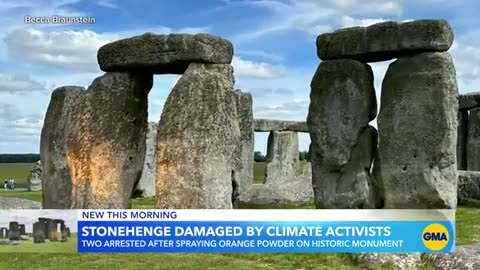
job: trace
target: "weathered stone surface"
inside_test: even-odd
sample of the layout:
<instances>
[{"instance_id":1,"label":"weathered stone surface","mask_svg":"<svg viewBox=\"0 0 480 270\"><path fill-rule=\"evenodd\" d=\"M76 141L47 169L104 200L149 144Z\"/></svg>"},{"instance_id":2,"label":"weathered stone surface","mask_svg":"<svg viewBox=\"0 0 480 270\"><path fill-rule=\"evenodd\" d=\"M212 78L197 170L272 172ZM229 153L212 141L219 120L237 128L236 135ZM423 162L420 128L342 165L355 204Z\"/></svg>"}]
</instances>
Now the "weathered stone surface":
<instances>
[{"instance_id":1,"label":"weathered stone surface","mask_svg":"<svg viewBox=\"0 0 480 270\"><path fill-rule=\"evenodd\" d=\"M459 270L480 270L480 243L471 244L462 246L456 246L455 252L451 253L439 253L427 254L427 258L428 258L432 261L433 269L438 270L452 269Z\"/></svg>"},{"instance_id":2,"label":"weathered stone surface","mask_svg":"<svg viewBox=\"0 0 480 270\"><path fill-rule=\"evenodd\" d=\"M472 92L470 93L459 95L459 109L462 110L467 110L475 108L480 106L480 92Z\"/></svg>"},{"instance_id":3,"label":"weathered stone surface","mask_svg":"<svg viewBox=\"0 0 480 270\"><path fill-rule=\"evenodd\" d=\"M33 225L33 242L36 243L44 243L45 241L45 231L42 223L38 222L35 222Z\"/></svg>"},{"instance_id":4,"label":"weathered stone surface","mask_svg":"<svg viewBox=\"0 0 480 270\"><path fill-rule=\"evenodd\" d=\"M0 209L41 209L43 205L39 202L31 200L18 198L0 197Z\"/></svg>"},{"instance_id":5,"label":"weathered stone surface","mask_svg":"<svg viewBox=\"0 0 480 270\"><path fill-rule=\"evenodd\" d=\"M27 189L30 191L38 191L42 190L42 182L41 184L42 176L42 170L41 161L37 161L33 167L27 179Z\"/></svg>"},{"instance_id":6,"label":"weathered stone surface","mask_svg":"<svg viewBox=\"0 0 480 270\"><path fill-rule=\"evenodd\" d=\"M43 169L43 208L61 209L66 208L87 208L91 209L104 208L129 208L130 198L134 187L140 178L144 162L145 148L145 136L147 128L147 95L153 84L153 76L122 72L107 73L95 79L87 91L76 88L63 87L55 90L48 108L41 136L41 157Z\"/></svg>"},{"instance_id":7,"label":"weathered stone surface","mask_svg":"<svg viewBox=\"0 0 480 270\"><path fill-rule=\"evenodd\" d=\"M19 229L20 235L26 235L25 226L25 224L19 224Z\"/></svg>"},{"instance_id":8,"label":"weathered stone surface","mask_svg":"<svg viewBox=\"0 0 480 270\"><path fill-rule=\"evenodd\" d=\"M146 147L145 160L142 175L138 184L136 188L139 194L145 197L155 196L155 183L156 179L155 175L156 171L156 163L155 159L156 155L156 138L157 134L158 124L154 122L150 122L148 126L148 131L146 137Z\"/></svg>"},{"instance_id":9,"label":"weathered stone surface","mask_svg":"<svg viewBox=\"0 0 480 270\"><path fill-rule=\"evenodd\" d=\"M311 82L310 106L307 121L309 127L311 140L311 152L313 179L313 186L315 193L315 203L317 208L350 208L367 207L369 196L370 169L376 144L376 132L374 128L368 126L369 122L376 117L376 99L373 84L373 74L370 66L355 60L330 60L321 62Z\"/></svg>"},{"instance_id":10,"label":"weathered stone surface","mask_svg":"<svg viewBox=\"0 0 480 270\"><path fill-rule=\"evenodd\" d=\"M43 204L45 208L70 208L71 204L72 182L70 174L71 172L67 162L66 145L66 139L65 134L67 126L74 126L68 123L70 120L68 116L77 99L83 98L85 90L83 87L71 86L65 86L55 89L52 93L50 102L45 117L41 134L40 153L41 157L42 175Z\"/></svg>"},{"instance_id":11,"label":"weathered stone surface","mask_svg":"<svg viewBox=\"0 0 480 270\"><path fill-rule=\"evenodd\" d=\"M378 160L375 161L375 166L379 165L381 169L375 171L375 177L382 182L385 194L385 208L419 208L436 209L455 208L457 200L457 167L456 160L458 93L455 70L451 57L448 53L423 53L414 56L401 58L391 64L388 69L382 86L381 107L378 119L378 127L380 131Z\"/></svg>"},{"instance_id":12,"label":"weathered stone surface","mask_svg":"<svg viewBox=\"0 0 480 270\"><path fill-rule=\"evenodd\" d=\"M480 171L480 108L477 108L470 110L468 121L468 130L466 146L466 152L467 170L472 171Z\"/></svg>"},{"instance_id":13,"label":"weathered stone surface","mask_svg":"<svg viewBox=\"0 0 480 270\"><path fill-rule=\"evenodd\" d=\"M468 122L469 112L466 110L459 110L458 113L458 117L457 140L457 146L456 150L457 160L457 170L467 170L467 152L466 145L467 147L468 129Z\"/></svg>"},{"instance_id":14,"label":"weathered stone surface","mask_svg":"<svg viewBox=\"0 0 480 270\"><path fill-rule=\"evenodd\" d=\"M0 229L0 239L2 239L7 238L8 234L8 228L2 227Z\"/></svg>"},{"instance_id":15,"label":"weathered stone surface","mask_svg":"<svg viewBox=\"0 0 480 270\"><path fill-rule=\"evenodd\" d=\"M307 163L304 167L302 174L298 175L296 174L287 181L273 183L262 185L255 185L252 191L252 195L247 204L256 205L280 205L278 206L289 204L312 204L314 201L314 194L312 184L312 174L311 163Z\"/></svg>"},{"instance_id":16,"label":"weathered stone surface","mask_svg":"<svg viewBox=\"0 0 480 270\"><path fill-rule=\"evenodd\" d=\"M357 262L366 265L370 267L381 267L382 265L389 264L395 269L415 269L422 264L421 255L420 253L360 253L356 254L352 254L353 259Z\"/></svg>"},{"instance_id":17,"label":"weathered stone surface","mask_svg":"<svg viewBox=\"0 0 480 270\"><path fill-rule=\"evenodd\" d=\"M458 204L463 204L471 201L472 200L480 200L480 172L476 171L463 171L459 170L458 173Z\"/></svg>"},{"instance_id":18,"label":"weathered stone surface","mask_svg":"<svg viewBox=\"0 0 480 270\"><path fill-rule=\"evenodd\" d=\"M298 133L290 131L274 131L269 134L267 146L266 165L264 184L271 184L273 185L291 181L296 177L299 164L299 148Z\"/></svg>"},{"instance_id":19,"label":"weathered stone surface","mask_svg":"<svg viewBox=\"0 0 480 270\"><path fill-rule=\"evenodd\" d=\"M20 240L20 233L19 226L18 222L15 222L13 221L9 223L8 238L9 240L14 241Z\"/></svg>"},{"instance_id":20,"label":"weathered stone surface","mask_svg":"<svg viewBox=\"0 0 480 270\"><path fill-rule=\"evenodd\" d=\"M389 60L411 54L428 51L447 51L453 43L454 34L452 29L446 20L417 20L411 22L399 23L390 21L379 23L366 27L352 27L338 30L334 32L319 35L317 39L317 54L320 59L325 60L343 58L351 58L366 62L372 62Z\"/></svg>"},{"instance_id":21,"label":"weathered stone surface","mask_svg":"<svg viewBox=\"0 0 480 270\"><path fill-rule=\"evenodd\" d=\"M194 209L200 209L204 208L213 209L232 208L232 194L233 190L232 177L235 167L235 161L233 155L239 143L240 134L234 90L233 66L221 64L206 64L192 63L174 87L165 104L157 132L157 156L156 207L163 209L181 209L185 208Z\"/></svg>"},{"instance_id":22,"label":"weathered stone surface","mask_svg":"<svg viewBox=\"0 0 480 270\"><path fill-rule=\"evenodd\" d=\"M48 235L47 233L48 238L51 242L55 242L58 241L57 232L58 232L57 225L53 220L48 220L47 223L47 229Z\"/></svg>"},{"instance_id":23,"label":"weathered stone surface","mask_svg":"<svg viewBox=\"0 0 480 270\"><path fill-rule=\"evenodd\" d=\"M289 131L304 132L308 132L308 127L306 122L288 121L275 120L263 119L255 119L253 124L255 133L256 132L260 132L283 131Z\"/></svg>"},{"instance_id":24,"label":"weathered stone surface","mask_svg":"<svg viewBox=\"0 0 480 270\"><path fill-rule=\"evenodd\" d=\"M239 143L236 148L234 156L236 165L232 181L233 181L233 196L232 200L234 203L238 201L246 201L251 195L251 190L253 186L254 146L253 115L253 105L251 93L246 93L236 90L235 92L236 102L236 106L240 131Z\"/></svg>"},{"instance_id":25,"label":"weathered stone surface","mask_svg":"<svg viewBox=\"0 0 480 270\"><path fill-rule=\"evenodd\" d=\"M222 38L208 34L177 34L159 35L150 33L146 33L142 35L116 41L105 45L100 48L97 56L100 69L104 71L123 71L140 70L156 74L183 74L188 67L190 63L195 62L199 63L228 64L232 63L233 51L233 46L231 42Z\"/></svg>"}]
</instances>

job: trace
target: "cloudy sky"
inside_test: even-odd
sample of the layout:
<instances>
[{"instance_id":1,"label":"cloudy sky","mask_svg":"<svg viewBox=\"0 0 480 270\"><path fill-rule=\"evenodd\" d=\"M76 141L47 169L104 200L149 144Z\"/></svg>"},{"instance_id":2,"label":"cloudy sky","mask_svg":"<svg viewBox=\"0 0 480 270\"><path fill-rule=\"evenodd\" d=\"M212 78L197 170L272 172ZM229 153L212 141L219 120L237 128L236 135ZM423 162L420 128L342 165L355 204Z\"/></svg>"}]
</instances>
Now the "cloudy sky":
<instances>
[{"instance_id":1,"label":"cloudy sky","mask_svg":"<svg viewBox=\"0 0 480 270\"><path fill-rule=\"evenodd\" d=\"M363 26L386 20L402 21L417 19L447 19L455 31L455 42L450 50L456 65L460 93L480 91L480 2L473 0L454 1L448 0L296 0L204 0L150 0L3 0L0 6L0 110L0 153L39 153L39 135L51 92L54 88L64 85L88 86L94 78L103 74L99 69L96 60L96 52L99 47L111 41L148 32L161 33L181 32L186 33L208 32L232 40L235 50L233 65L235 69L236 87L254 94L254 117L290 120L305 120L308 108L310 81L320 60L316 56L315 39L318 34L349 26ZM150 121L158 121L166 98L179 76L173 75L158 75L150 95L149 115ZM96 24L52 25L24 24L24 15L37 16L91 16L96 18ZM389 62L372 64L376 77L375 84L378 96L382 79ZM256 134L256 149L265 152L267 138L266 134ZM301 135L301 150L308 149L309 135Z\"/></svg>"}]
</instances>

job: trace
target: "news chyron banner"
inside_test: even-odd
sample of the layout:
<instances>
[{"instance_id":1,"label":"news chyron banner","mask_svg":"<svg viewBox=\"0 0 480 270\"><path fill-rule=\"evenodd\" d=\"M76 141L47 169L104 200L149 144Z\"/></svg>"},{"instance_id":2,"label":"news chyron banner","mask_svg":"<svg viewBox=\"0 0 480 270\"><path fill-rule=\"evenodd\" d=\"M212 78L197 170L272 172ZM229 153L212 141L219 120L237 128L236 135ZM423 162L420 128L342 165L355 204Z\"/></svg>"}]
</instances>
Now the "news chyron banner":
<instances>
[{"instance_id":1,"label":"news chyron banner","mask_svg":"<svg viewBox=\"0 0 480 270\"><path fill-rule=\"evenodd\" d=\"M404 253L411 252L453 252L455 248L455 210L301 210L286 210L102 210L78 210L78 252L236 252L330 252L345 252L349 253L372 252Z\"/></svg>"}]
</instances>

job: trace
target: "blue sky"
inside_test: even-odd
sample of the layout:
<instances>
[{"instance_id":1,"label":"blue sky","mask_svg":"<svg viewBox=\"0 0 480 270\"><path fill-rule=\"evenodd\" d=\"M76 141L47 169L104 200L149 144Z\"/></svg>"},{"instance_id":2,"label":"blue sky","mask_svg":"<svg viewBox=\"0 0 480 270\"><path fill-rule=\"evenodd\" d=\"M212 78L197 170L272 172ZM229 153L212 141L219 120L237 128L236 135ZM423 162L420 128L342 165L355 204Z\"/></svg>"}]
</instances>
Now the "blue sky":
<instances>
[{"instance_id":1,"label":"blue sky","mask_svg":"<svg viewBox=\"0 0 480 270\"><path fill-rule=\"evenodd\" d=\"M0 108L0 153L39 153L39 136L52 89L64 85L78 85L86 87L98 76L102 75L96 60L96 51L101 45L115 40L149 32L158 33L190 33L207 32L233 41L235 52L233 63L236 79L236 87L253 94L255 117L276 119L305 121L309 102L310 81L320 61L316 56L315 39L318 34L350 26L363 26L382 21L404 21L418 19L447 19L456 33L454 44L450 50L455 62L460 93L480 91L480 18L477 13L480 8L480 2L475 0L454 1L442 0L372 0L368 1L360 0L203 0L138 0L134 1L120 0L4 0L0 6ZM173 75L155 76L155 83L149 97L149 121L159 121L163 103L179 76ZM37 16L91 16L96 18L96 24L44 25L24 24L24 15ZM375 86L379 97L381 82L389 62L372 63L375 76ZM265 152L268 134L256 134L256 150ZM301 134L300 139L300 150L308 150L309 140L308 134Z\"/></svg>"}]
</instances>

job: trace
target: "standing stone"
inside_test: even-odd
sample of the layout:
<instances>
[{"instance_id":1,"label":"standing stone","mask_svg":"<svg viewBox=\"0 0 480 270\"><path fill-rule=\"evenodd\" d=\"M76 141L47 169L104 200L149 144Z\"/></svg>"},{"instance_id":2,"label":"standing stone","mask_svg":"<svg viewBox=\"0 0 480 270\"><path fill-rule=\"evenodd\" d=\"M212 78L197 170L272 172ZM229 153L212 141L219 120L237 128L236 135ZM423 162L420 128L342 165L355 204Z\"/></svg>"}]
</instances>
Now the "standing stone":
<instances>
[{"instance_id":1,"label":"standing stone","mask_svg":"<svg viewBox=\"0 0 480 270\"><path fill-rule=\"evenodd\" d=\"M468 120L469 114L468 110L460 110L458 113L458 126L456 156L457 154L457 166L458 170L466 170L467 168L467 150L466 150L468 134Z\"/></svg>"},{"instance_id":2,"label":"standing stone","mask_svg":"<svg viewBox=\"0 0 480 270\"><path fill-rule=\"evenodd\" d=\"M71 232L69 227L66 227L67 238L68 237L72 236L71 235Z\"/></svg>"},{"instance_id":3,"label":"standing stone","mask_svg":"<svg viewBox=\"0 0 480 270\"><path fill-rule=\"evenodd\" d=\"M466 148L467 170L472 171L480 171L480 108L476 108L471 110L468 118L468 127Z\"/></svg>"},{"instance_id":4,"label":"standing stone","mask_svg":"<svg viewBox=\"0 0 480 270\"><path fill-rule=\"evenodd\" d=\"M45 234L44 227L43 223L39 222L35 222L33 225L33 242L36 243L44 243L45 241Z\"/></svg>"},{"instance_id":5,"label":"standing stone","mask_svg":"<svg viewBox=\"0 0 480 270\"><path fill-rule=\"evenodd\" d=\"M312 181L315 195L315 204L317 208L360 208L373 207L374 202L370 201L370 193L376 192L368 189L373 181L370 170L376 146L376 130L367 124L376 117L376 99L373 84L373 73L370 66L357 60L344 60L331 60L321 62L311 82L310 104L307 122L310 133L311 141Z\"/></svg>"},{"instance_id":6,"label":"standing stone","mask_svg":"<svg viewBox=\"0 0 480 270\"><path fill-rule=\"evenodd\" d=\"M236 148L234 156L236 160L236 167L232 181L233 189L232 202L240 201L245 202L250 197L253 184L254 150L254 141L253 118L253 106L251 93L244 93L239 90L235 90L236 103L240 132L240 141Z\"/></svg>"},{"instance_id":7,"label":"standing stone","mask_svg":"<svg viewBox=\"0 0 480 270\"><path fill-rule=\"evenodd\" d=\"M423 53L417 55L401 58L390 64L382 85L381 107L378 119L378 126L380 131L378 164L381 170L377 169L375 177L382 182L385 194L385 208L402 209L406 208L429 209L436 209L455 208L457 201L457 166L456 161L458 94L454 66L449 53Z\"/></svg>"},{"instance_id":8,"label":"standing stone","mask_svg":"<svg viewBox=\"0 0 480 270\"><path fill-rule=\"evenodd\" d=\"M61 223L60 229L61 235L61 242L66 242L67 240L68 235L67 228L64 223Z\"/></svg>"},{"instance_id":9,"label":"standing stone","mask_svg":"<svg viewBox=\"0 0 480 270\"><path fill-rule=\"evenodd\" d=\"M299 150L298 133L290 131L274 131L269 134L267 148L265 178L264 184L277 184L292 181L297 175L299 164Z\"/></svg>"},{"instance_id":10,"label":"standing stone","mask_svg":"<svg viewBox=\"0 0 480 270\"><path fill-rule=\"evenodd\" d=\"M157 139L156 207L163 209L215 209L232 208L232 176L235 169L235 163L233 155L239 143L240 132L236 108L236 99L233 91L234 79L232 66L224 64L208 64L192 63L174 87L165 104L159 124Z\"/></svg>"},{"instance_id":11,"label":"standing stone","mask_svg":"<svg viewBox=\"0 0 480 270\"><path fill-rule=\"evenodd\" d=\"M83 99L86 90L82 87L70 86L65 86L54 90L46 113L41 135L40 151L42 171L43 208L69 208L72 204L72 182L69 165L67 162L66 141L65 133L69 125L69 113L78 99ZM48 235L46 231L44 235Z\"/></svg>"},{"instance_id":12,"label":"standing stone","mask_svg":"<svg viewBox=\"0 0 480 270\"><path fill-rule=\"evenodd\" d=\"M39 223L44 232L45 237L49 236L48 235L48 226L47 228L49 220L52 220L48 218L44 218L40 217L38 218L39 222Z\"/></svg>"},{"instance_id":13,"label":"standing stone","mask_svg":"<svg viewBox=\"0 0 480 270\"><path fill-rule=\"evenodd\" d=\"M156 179L155 175L156 171L155 153L156 147L156 140L158 125L154 122L150 122L148 127L148 131L146 137L146 147L145 160L142 175L136 189L141 196L146 197L150 197L155 195L155 183Z\"/></svg>"},{"instance_id":14,"label":"standing stone","mask_svg":"<svg viewBox=\"0 0 480 270\"><path fill-rule=\"evenodd\" d=\"M462 171L458 170L458 190L457 194L458 198L458 205L466 204L470 202L480 202L480 172L476 171Z\"/></svg>"},{"instance_id":15,"label":"standing stone","mask_svg":"<svg viewBox=\"0 0 480 270\"><path fill-rule=\"evenodd\" d=\"M312 177L311 162L304 165L303 173L290 179L290 181L277 182L261 185L255 185L252 191L252 195L247 205L278 205L282 206L294 204L295 205L311 205L314 201L314 194L312 184Z\"/></svg>"},{"instance_id":16,"label":"standing stone","mask_svg":"<svg viewBox=\"0 0 480 270\"><path fill-rule=\"evenodd\" d=\"M2 239L7 238L8 234L8 229L4 227L0 228L0 239Z\"/></svg>"},{"instance_id":17,"label":"standing stone","mask_svg":"<svg viewBox=\"0 0 480 270\"><path fill-rule=\"evenodd\" d=\"M33 167L27 179L27 189L30 191L38 191L42 190L42 181L41 183L42 177L42 170L41 161L37 161Z\"/></svg>"},{"instance_id":18,"label":"standing stone","mask_svg":"<svg viewBox=\"0 0 480 270\"><path fill-rule=\"evenodd\" d=\"M19 231L20 235L26 235L25 224L19 224Z\"/></svg>"},{"instance_id":19,"label":"standing stone","mask_svg":"<svg viewBox=\"0 0 480 270\"><path fill-rule=\"evenodd\" d=\"M143 169L145 150L145 137L147 129L147 96L152 86L154 76L123 72L112 72L96 78L86 92L77 89L61 88L54 91L47 113L41 139L41 147L42 163L45 159L43 183L44 209L80 208L93 209L130 208L130 200L134 187L139 180ZM65 101L67 97L76 96L73 100ZM54 173L60 169L66 173Z\"/></svg>"},{"instance_id":20,"label":"standing stone","mask_svg":"<svg viewBox=\"0 0 480 270\"><path fill-rule=\"evenodd\" d=\"M57 223L52 220L48 220L47 222L48 238L51 242L55 242L58 241L57 234L58 230L57 227Z\"/></svg>"},{"instance_id":21,"label":"standing stone","mask_svg":"<svg viewBox=\"0 0 480 270\"><path fill-rule=\"evenodd\" d=\"M18 222L10 222L9 225L8 236L9 240L14 241L20 240L20 233L19 226Z\"/></svg>"}]
</instances>

